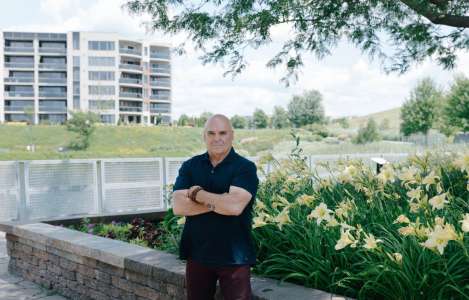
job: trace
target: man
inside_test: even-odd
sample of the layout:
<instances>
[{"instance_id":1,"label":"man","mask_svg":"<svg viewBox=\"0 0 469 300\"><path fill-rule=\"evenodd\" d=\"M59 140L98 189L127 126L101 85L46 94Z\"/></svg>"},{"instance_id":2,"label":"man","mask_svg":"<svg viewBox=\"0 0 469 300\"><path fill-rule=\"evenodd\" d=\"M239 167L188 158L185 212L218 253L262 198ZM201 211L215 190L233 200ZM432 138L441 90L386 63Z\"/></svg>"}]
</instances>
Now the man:
<instances>
[{"instance_id":1,"label":"man","mask_svg":"<svg viewBox=\"0 0 469 300\"><path fill-rule=\"evenodd\" d=\"M237 154L232 147L234 134L229 119L222 115L214 115L207 120L204 130L204 139L207 149L206 153L194 157L183 163L180 170L174 186L173 201L173 210L176 215L186 216L186 221L182 235L180 246L180 259L187 259L186 270L186 286L189 300L209 300L214 298L217 280L219 280L224 300L242 300L251 299L250 266L256 263L255 251L251 236L252 206L257 191L258 181L255 164Z\"/></svg>"}]
</instances>

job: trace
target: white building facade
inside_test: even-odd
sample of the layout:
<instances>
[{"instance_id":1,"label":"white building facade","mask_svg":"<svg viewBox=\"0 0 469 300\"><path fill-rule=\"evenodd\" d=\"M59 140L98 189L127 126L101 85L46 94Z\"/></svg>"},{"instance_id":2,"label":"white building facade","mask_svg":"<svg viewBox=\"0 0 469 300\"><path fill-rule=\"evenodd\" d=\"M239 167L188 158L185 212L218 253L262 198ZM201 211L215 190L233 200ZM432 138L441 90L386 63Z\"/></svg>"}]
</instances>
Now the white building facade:
<instances>
[{"instance_id":1,"label":"white building facade","mask_svg":"<svg viewBox=\"0 0 469 300\"><path fill-rule=\"evenodd\" d=\"M171 72L170 45L123 38L114 33L84 32L49 33L13 32L0 31L0 96L0 123L16 122L49 123L64 123L70 116L73 111L91 111L99 114L102 123L113 124L141 124L146 125L171 123Z\"/></svg>"}]
</instances>

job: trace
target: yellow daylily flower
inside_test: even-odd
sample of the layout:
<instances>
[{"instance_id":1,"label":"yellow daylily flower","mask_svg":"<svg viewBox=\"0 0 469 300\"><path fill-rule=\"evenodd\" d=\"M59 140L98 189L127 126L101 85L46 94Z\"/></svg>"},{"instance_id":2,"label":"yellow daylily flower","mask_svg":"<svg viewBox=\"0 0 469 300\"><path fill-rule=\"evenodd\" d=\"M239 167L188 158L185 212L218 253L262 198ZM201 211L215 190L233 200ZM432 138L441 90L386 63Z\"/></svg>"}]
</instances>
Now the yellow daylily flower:
<instances>
[{"instance_id":1,"label":"yellow daylily flower","mask_svg":"<svg viewBox=\"0 0 469 300\"><path fill-rule=\"evenodd\" d=\"M428 202L432 206L432 210L439 209L443 209L445 204L450 202L447 200L446 199L446 193L432 197Z\"/></svg>"},{"instance_id":2,"label":"yellow daylily flower","mask_svg":"<svg viewBox=\"0 0 469 300\"><path fill-rule=\"evenodd\" d=\"M186 221L186 217L182 217L178 219L177 222L178 225L184 225Z\"/></svg>"},{"instance_id":3,"label":"yellow daylily flower","mask_svg":"<svg viewBox=\"0 0 469 300\"><path fill-rule=\"evenodd\" d=\"M307 216L308 220L312 220L310 219L315 218L318 226L323 220L327 221L330 221L332 211L329 209L328 209L326 204L325 203L321 203Z\"/></svg>"},{"instance_id":4,"label":"yellow daylily flower","mask_svg":"<svg viewBox=\"0 0 469 300\"><path fill-rule=\"evenodd\" d=\"M465 217L459 222L463 224L461 226L463 231L464 232L469 232L469 213L467 213L463 216Z\"/></svg>"},{"instance_id":5,"label":"yellow daylily flower","mask_svg":"<svg viewBox=\"0 0 469 300\"><path fill-rule=\"evenodd\" d=\"M350 233L350 230L346 230L345 232L342 228L340 238L337 242L335 246L335 250L340 250L354 243L356 241Z\"/></svg>"},{"instance_id":6,"label":"yellow daylily flower","mask_svg":"<svg viewBox=\"0 0 469 300\"><path fill-rule=\"evenodd\" d=\"M404 226L406 227L402 227L398 229L398 231L401 235L406 236L415 235L415 228L412 226Z\"/></svg>"},{"instance_id":7,"label":"yellow daylily flower","mask_svg":"<svg viewBox=\"0 0 469 300\"><path fill-rule=\"evenodd\" d=\"M432 230L428 236L428 240L421 244L427 248L432 249L436 249L442 256L445 248L450 240L457 240L458 237L455 231L453 226L450 224L444 226L436 225L433 231Z\"/></svg>"},{"instance_id":8,"label":"yellow daylily flower","mask_svg":"<svg viewBox=\"0 0 469 300\"><path fill-rule=\"evenodd\" d=\"M315 199L315 197L311 195L308 195L304 194L297 198L296 202L300 205L305 205L307 206L313 203Z\"/></svg>"},{"instance_id":9,"label":"yellow daylily flower","mask_svg":"<svg viewBox=\"0 0 469 300\"><path fill-rule=\"evenodd\" d=\"M422 191L420 187L418 187L418 188L414 189L411 190L406 193L408 197L412 200L414 199L416 200L420 200Z\"/></svg>"},{"instance_id":10,"label":"yellow daylily flower","mask_svg":"<svg viewBox=\"0 0 469 300\"><path fill-rule=\"evenodd\" d=\"M391 253L393 254L387 253L386 253L389 258L395 262L399 264L402 264L402 254L401 254L397 252L395 253Z\"/></svg>"},{"instance_id":11,"label":"yellow daylily flower","mask_svg":"<svg viewBox=\"0 0 469 300\"><path fill-rule=\"evenodd\" d=\"M380 239L375 239L374 235L372 234L365 234L365 244L363 247L369 250L371 250L376 248L378 243L382 243L383 241Z\"/></svg>"},{"instance_id":12,"label":"yellow daylily flower","mask_svg":"<svg viewBox=\"0 0 469 300\"><path fill-rule=\"evenodd\" d=\"M395 218L397 219L393 222L394 224L399 223L410 223L410 220L405 215L401 215L399 216L397 217L399 218Z\"/></svg>"},{"instance_id":13,"label":"yellow daylily flower","mask_svg":"<svg viewBox=\"0 0 469 300\"><path fill-rule=\"evenodd\" d=\"M282 212L277 215L274 220L277 223L280 230L282 229L282 226L288 223L291 223L291 220L289 216L289 211L288 207L284 209L283 208Z\"/></svg>"}]
</instances>

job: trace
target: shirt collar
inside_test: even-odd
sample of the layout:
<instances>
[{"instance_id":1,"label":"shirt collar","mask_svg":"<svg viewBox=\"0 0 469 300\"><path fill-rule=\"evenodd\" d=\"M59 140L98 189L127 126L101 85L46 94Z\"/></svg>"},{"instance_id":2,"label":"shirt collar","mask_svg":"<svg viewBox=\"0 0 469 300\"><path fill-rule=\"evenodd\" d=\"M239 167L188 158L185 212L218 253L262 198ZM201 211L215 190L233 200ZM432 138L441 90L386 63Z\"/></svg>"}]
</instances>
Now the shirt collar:
<instances>
[{"instance_id":1,"label":"shirt collar","mask_svg":"<svg viewBox=\"0 0 469 300\"><path fill-rule=\"evenodd\" d=\"M226 157L217 165L219 165L223 163L232 161L236 156L237 154L234 149L235 148L231 147L230 151ZM208 151L207 151L203 154L202 158L207 161L210 162Z\"/></svg>"}]
</instances>

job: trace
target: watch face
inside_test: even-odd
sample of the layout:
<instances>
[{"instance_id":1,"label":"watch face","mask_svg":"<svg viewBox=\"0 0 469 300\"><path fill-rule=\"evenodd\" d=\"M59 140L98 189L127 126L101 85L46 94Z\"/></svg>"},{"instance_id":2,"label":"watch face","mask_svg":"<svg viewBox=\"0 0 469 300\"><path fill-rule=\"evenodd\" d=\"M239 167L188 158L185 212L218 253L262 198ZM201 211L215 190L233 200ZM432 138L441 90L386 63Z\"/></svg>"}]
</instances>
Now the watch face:
<instances>
[{"instance_id":1,"label":"watch face","mask_svg":"<svg viewBox=\"0 0 469 300\"><path fill-rule=\"evenodd\" d=\"M212 211L215 209L214 205L213 205L209 203L208 205L207 203L207 208Z\"/></svg>"}]
</instances>

